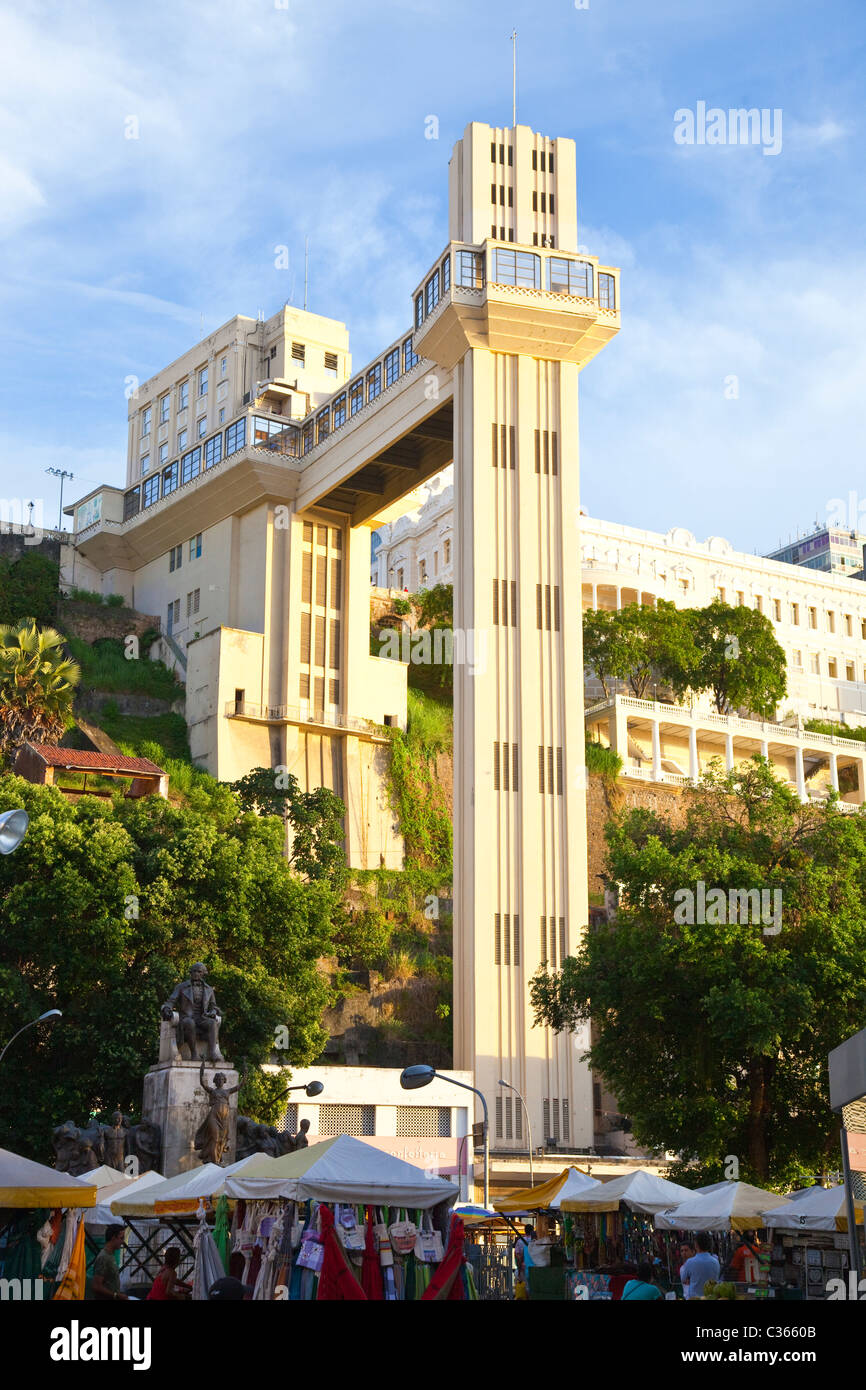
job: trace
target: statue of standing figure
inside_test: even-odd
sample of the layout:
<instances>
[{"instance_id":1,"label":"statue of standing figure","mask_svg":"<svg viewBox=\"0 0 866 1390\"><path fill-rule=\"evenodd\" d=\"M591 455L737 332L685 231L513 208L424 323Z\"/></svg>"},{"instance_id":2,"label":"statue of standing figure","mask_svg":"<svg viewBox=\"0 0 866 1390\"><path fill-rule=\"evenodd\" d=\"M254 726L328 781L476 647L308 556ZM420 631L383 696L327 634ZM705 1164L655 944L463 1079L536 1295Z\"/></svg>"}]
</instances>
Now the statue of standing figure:
<instances>
[{"instance_id":1,"label":"statue of standing figure","mask_svg":"<svg viewBox=\"0 0 866 1390\"><path fill-rule=\"evenodd\" d=\"M221 1164L230 1141L230 1097L238 1092L246 1077L246 1067L238 1085L226 1088L226 1075L221 1072L215 1073L212 1087L204 1081L205 1059L201 1060L199 1082L209 1101L209 1110L195 1134L194 1147L203 1163Z\"/></svg>"},{"instance_id":2,"label":"statue of standing figure","mask_svg":"<svg viewBox=\"0 0 866 1390\"><path fill-rule=\"evenodd\" d=\"M102 1125L101 1130L105 1163L112 1168L123 1172L130 1136L127 1117L118 1109L112 1113L110 1125Z\"/></svg>"}]
</instances>

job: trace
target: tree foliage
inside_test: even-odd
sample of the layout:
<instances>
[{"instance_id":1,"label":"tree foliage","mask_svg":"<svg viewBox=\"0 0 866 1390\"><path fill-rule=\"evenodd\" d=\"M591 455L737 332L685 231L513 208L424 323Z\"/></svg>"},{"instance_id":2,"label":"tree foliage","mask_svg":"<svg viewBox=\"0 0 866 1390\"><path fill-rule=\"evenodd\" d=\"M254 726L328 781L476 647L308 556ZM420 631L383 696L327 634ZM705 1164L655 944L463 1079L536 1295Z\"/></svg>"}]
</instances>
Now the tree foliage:
<instances>
[{"instance_id":1,"label":"tree foliage","mask_svg":"<svg viewBox=\"0 0 866 1390\"><path fill-rule=\"evenodd\" d=\"M231 786L243 810L276 817L291 827L290 864L309 881L325 881L336 889L344 887L348 877L344 847L345 804L329 789L322 786L309 792L302 792L296 777L280 769L256 768Z\"/></svg>"},{"instance_id":2,"label":"tree foliage","mask_svg":"<svg viewBox=\"0 0 866 1390\"><path fill-rule=\"evenodd\" d=\"M59 567L57 563L31 549L15 560L0 556L0 624L21 624L26 617L39 624L50 624L55 620L59 589Z\"/></svg>"},{"instance_id":3,"label":"tree foliage","mask_svg":"<svg viewBox=\"0 0 866 1390\"><path fill-rule=\"evenodd\" d=\"M157 797L108 803L87 797L73 804L56 791L8 775L0 781L0 810L22 805L32 818L28 834L17 852L0 860L0 1037L5 1041L25 1022L54 1006L63 1011L62 1021L25 1032L6 1056L0 1090L0 1145L46 1161L53 1126L67 1118L83 1123L89 1114L118 1106L131 1113L140 1110L143 1073L156 1061L160 1006L193 961L204 960L225 1020L221 1035L227 1057L259 1064L271 1054L278 1024L289 1029L285 1063L306 1065L318 1055L326 1038L319 1019L329 1000L329 986L317 968L318 959L331 953L334 892L325 881L305 882L284 862L282 826L275 819L242 814L227 788L223 806L178 808Z\"/></svg>"},{"instance_id":4,"label":"tree foliage","mask_svg":"<svg viewBox=\"0 0 866 1390\"><path fill-rule=\"evenodd\" d=\"M584 661L600 681L606 698L614 691L617 682L627 682L634 696L645 699L652 685L660 684L669 689L675 699L711 691L720 714L742 707L765 718L773 718L777 704L786 693L786 660L768 619L752 608L728 606L717 600L701 609L677 609L674 604L661 599L654 608L630 604L618 610L588 610L583 617Z\"/></svg>"},{"instance_id":5,"label":"tree foliage","mask_svg":"<svg viewBox=\"0 0 866 1390\"><path fill-rule=\"evenodd\" d=\"M27 740L44 742L61 736L81 674L77 663L67 657L61 635L51 627L39 628L34 621L26 620L19 626L0 625L0 750L9 754Z\"/></svg>"},{"instance_id":6,"label":"tree foliage","mask_svg":"<svg viewBox=\"0 0 866 1390\"><path fill-rule=\"evenodd\" d=\"M695 690L710 690L719 713L728 713L740 707L769 720L774 718L777 705L786 693L786 660L784 650L776 640L770 620L753 608L729 606L717 600L702 609L684 610L682 614L692 634L695 658L693 667L683 670L683 679Z\"/></svg>"},{"instance_id":7,"label":"tree foliage","mask_svg":"<svg viewBox=\"0 0 866 1390\"><path fill-rule=\"evenodd\" d=\"M530 989L537 1020L561 1032L592 1016L595 1033L588 1060L614 1092L640 1143L712 1165L734 1154L745 1177L782 1181L797 1171L817 1172L838 1162L838 1125L828 1105L827 1053L863 1026L866 997L866 816L841 814L833 806L803 806L758 757L731 775L712 770L698 787L684 794L685 820L677 825L644 808L623 812L607 826L606 886L621 891L617 921L594 930L559 972L538 971ZM712 888L782 892L779 933L746 919L746 912L693 914L693 923L683 920L683 889L697 891L699 881Z\"/></svg>"}]
</instances>

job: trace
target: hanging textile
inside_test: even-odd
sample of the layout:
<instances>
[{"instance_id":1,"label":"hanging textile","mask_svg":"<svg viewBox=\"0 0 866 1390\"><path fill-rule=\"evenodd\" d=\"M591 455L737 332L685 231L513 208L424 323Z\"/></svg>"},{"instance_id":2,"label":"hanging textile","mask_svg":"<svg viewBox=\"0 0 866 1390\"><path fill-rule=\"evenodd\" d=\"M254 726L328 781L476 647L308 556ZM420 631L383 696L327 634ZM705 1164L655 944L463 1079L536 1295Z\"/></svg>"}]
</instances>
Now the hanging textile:
<instances>
[{"instance_id":1,"label":"hanging textile","mask_svg":"<svg viewBox=\"0 0 866 1390\"><path fill-rule=\"evenodd\" d=\"M459 1301L465 1299L465 1292L461 1277L461 1273L464 1260L464 1226L460 1217L452 1216L447 1245L443 1259L422 1296L423 1301Z\"/></svg>"},{"instance_id":2,"label":"hanging textile","mask_svg":"<svg viewBox=\"0 0 866 1390\"><path fill-rule=\"evenodd\" d=\"M198 1225L194 1241L195 1260L192 1297L193 1301L206 1301L209 1290L216 1281L224 1276L225 1272L217 1246L208 1228L204 1203L199 1200Z\"/></svg>"},{"instance_id":3,"label":"hanging textile","mask_svg":"<svg viewBox=\"0 0 866 1390\"><path fill-rule=\"evenodd\" d=\"M368 1301L384 1301L384 1287L381 1268L377 1251L372 1208L367 1207L365 1249L363 1259L361 1283L366 1297Z\"/></svg>"},{"instance_id":4,"label":"hanging textile","mask_svg":"<svg viewBox=\"0 0 866 1390\"><path fill-rule=\"evenodd\" d=\"M223 1195L219 1198L216 1208L216 1215L213 1236L225 1273L228 1274L231 1254L231 1238L229 1230L229 1214L227 1198Z\"/></svg>"},{"instance_id":5,"label":"hanging textile","mask_svg":"<svg viewBox=\"0 0 866 1390\"><path fill-rule=\"evenodd\" d=\"M79 1215L71 1253L64 1276L54 1296L54 1301L82 1301L85 1296L86 1274L86 1257L84 1237L84 1223Z\"/></svg>"},{"instance_id":6,"label":"hanging textile","mask_svg":"<svg viewBox=\"0 0 866 1390\"><path fill-rule=\"evenodd\" d=\"M278 1266L282 1261L282 1254L284 1223L288 1218L288 1213L285 1208L272 1220L266 1244L263 1251L262 1262L253 1295L253 1301L272 1301L277 1280Z\"/></svg>"},{"instance_id":7,"label":"hanging textile","mask_svg":"<svg viewBox=\"0 0 866 1390\"><path fill-rule=\"evenodd\" d=\"M324 1256L317 1293L317 1300L346 1301L367 1301L367 1295L355 1277L334 1229L334 1216L329 1207L323 1204L320 1208L320 1217Z\"/></svg>"}]
</instances>

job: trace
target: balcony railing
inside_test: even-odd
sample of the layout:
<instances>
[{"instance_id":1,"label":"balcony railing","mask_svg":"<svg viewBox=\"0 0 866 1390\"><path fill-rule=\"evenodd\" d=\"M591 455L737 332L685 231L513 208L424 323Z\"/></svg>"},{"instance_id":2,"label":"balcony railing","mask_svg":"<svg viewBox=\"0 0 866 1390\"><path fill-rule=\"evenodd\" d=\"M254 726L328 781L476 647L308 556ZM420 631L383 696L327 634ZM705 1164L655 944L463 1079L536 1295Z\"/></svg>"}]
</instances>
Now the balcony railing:
<instances>
[{"instance_id":1,"label":"balcony railing","mask_svg":"<svg viewBox=\"0 0 866 1390\"><path fill-rule=\"evenodd\" d=\"M712 712L702 712L685 707L644 700L629 696L616 695L596 702L586 708L585 717L593 716L614 708L617 703L624 710L645 713L667 722L671 721L720 728L748 735L757 739L780 738L803 742L812 747L837 747L856 750L866 756L866 743L841 736L814 732L790 726L732 715L722 715Z\"/></svg>"},{"instance_id":2,"label":"balcony railing","mask_svg":"<svg viewBox=\"0 0 866 1390\"><path fill-rule=\"evenodd\" d=\"M230 701L225 706L225 717L238 718L270 723L310 724L321 725L337 729L353 731L384 739L389 737L381 726L372 721L342 715L333 709L307 709L297 706L263 706L246 702Z\"/></svg>"}]
</instances>

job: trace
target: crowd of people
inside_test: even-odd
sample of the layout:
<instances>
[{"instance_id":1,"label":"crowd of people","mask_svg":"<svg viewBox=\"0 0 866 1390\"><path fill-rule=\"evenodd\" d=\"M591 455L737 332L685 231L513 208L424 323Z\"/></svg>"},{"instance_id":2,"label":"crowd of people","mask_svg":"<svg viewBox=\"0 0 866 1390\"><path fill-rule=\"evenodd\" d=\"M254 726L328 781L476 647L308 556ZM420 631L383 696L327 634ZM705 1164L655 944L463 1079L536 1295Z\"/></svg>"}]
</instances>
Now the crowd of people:
<instances>
[{"instance_id":1,"label":"crowd of people","mask_svg":"<svg viewBox=\"0 0 866 1390\"><path fill-rule=\"evenodd\" d=\"M115 1255L125 1242L125 1227L121 1223L107 1226L104 1246L94 1260L88 1297L96 1301L130 1301L132 1296L123 1292L120 1286L120 1272ZM147 1296L147 1301L188 1301L192 1294L192 1285L179 1279L176 1272L184 1254L179 1246L170 1246L164 1251L163 1260ZM208 1301L242 1301L252 1294L254 1288L229 1275L217 1280L208 1291Z\"/></svg>"}]
</instances>

